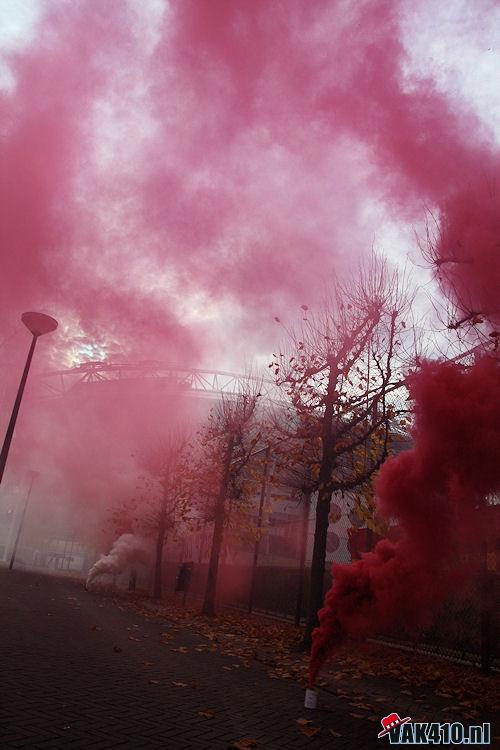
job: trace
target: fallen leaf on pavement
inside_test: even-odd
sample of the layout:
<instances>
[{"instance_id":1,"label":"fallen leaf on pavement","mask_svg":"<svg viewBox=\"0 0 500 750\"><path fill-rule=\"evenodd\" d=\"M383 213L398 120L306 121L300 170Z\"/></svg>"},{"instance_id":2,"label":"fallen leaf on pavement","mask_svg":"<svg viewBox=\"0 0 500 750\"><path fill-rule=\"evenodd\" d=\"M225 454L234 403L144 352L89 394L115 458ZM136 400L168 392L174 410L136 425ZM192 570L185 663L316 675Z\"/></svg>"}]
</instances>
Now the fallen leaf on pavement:
<instances>
[{"instance_id":1,"label":"fallen leaf on pavement","mask_svg":"<svg viewBox=\"0 0 500 750\"><path fill-rule=\"evenodd\" d=\"M238 749L239 750L247 750L250 748L257 747L257 741L253 739L249 738L250 739L245 739L238 741L233 744L233 747Z\"/></svg>"},{"instance_id":2,"label":"fallen leaf on pavement","mask_svg":"<svg viewBox=\"0 0 500 750\"><path fill-rule=\"evenodd\" d=\"M187 683L173 681L172 683L174 687L183 688L187 687Z\"/></svg>"},{"instance_id":3,"label":"fallen leaf on pavement","mask_svg":"<svg viewBox=\"0 0 500 750\"><path fill-rule=\"evenodd\" d=\"M351 706L357 708L368 711L369 710L373 710L373 707L369 706L366 704L360 702L356 702L354 703L350 703Z\"/></svg>"},{"instance_id":4,"label":"fallen leaf on pavement","mask_svg":"<svg viewBox=\"0 0 500 750\"><path fill-rule=\"evenodd\" d=\"M296 723L301 726L307 726L312 724L312 720L301 718L300 718L296 720Z\"/></svg>"},{"instance_id":5,"label":"fallen leaf on pavement","mask_svg":"<svg viewBox=\"0 0 500 750\"><path fill-rule=\"evenodd\" d=\"M198 715L205 718L213 718L215 714L213 712L209 711L200 711L199 710Z\"/></svg>"},{"instance_id":6,"label":"fallen leaf on pavement","mask_svg":"<svg viewBox=\"0 0 500 750\"><path fill-rule=\"evenodd\" d=\"M299 725L299 728L302 733L308 737L311 737L315 735L321 731L320 727L307 726Z\"/></svg>"}]
</instances>

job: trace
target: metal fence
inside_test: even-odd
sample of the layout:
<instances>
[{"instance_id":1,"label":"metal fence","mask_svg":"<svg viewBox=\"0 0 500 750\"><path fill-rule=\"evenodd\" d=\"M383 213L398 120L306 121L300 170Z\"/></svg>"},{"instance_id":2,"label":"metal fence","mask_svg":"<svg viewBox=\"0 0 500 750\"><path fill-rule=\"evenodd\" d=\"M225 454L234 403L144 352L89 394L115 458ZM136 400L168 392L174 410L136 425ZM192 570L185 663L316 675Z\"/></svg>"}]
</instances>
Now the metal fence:
<instances>
[{"instance_id":1,"label":"metal fence","mask_svg":"<svg viewBox=\"0 0 500 750\"><path fill-rule=\"evenodd\" d=\"M474 574L466 585L462 585L451 593L435 614L432 625L427 628L414 628L410 633L398 628L376 635L376 640L407 650L480 666L486 671L500 668L500 643L498 637L498 627L500 623L500 575L498 571L484 571ZM308 597L310 569L305 568L301 588L299 568L261 564L256 568L252 599L252 608L254 612L294 622L297 618L298 601L301 625L305 620ZM220 605L248 611L250 597L252 570L251 565L222 565L219 574L218 600ZM201 600L204 590L207 568L206 563L194 566L193 582L188 601ZM177 567L175 563L167 563L165 570L165 590L173 589ZM328 571L325 575L325 592L331 585L331 575ZM329 553L330 563L335 559L335 553Z\"/></svg>"}]
</instances>

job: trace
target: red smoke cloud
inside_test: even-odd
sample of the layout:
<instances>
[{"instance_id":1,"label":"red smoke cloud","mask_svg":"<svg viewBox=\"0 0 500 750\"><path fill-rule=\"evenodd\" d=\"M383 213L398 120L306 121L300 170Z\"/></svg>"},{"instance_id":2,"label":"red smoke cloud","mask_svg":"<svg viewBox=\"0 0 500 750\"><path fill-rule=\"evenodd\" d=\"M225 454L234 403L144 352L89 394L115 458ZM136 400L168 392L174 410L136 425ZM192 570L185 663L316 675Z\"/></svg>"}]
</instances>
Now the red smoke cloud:
<instances>
[{"instance_id":1,"label":"red smoke cloud","mask_svg":"<svg viewBox=\"0 0 500 750\"><path fill-rule=\"evenodd\" d=\"M204 361L216 367L222 358L242 359L242 346L262 352L274 340L273 316L320 297L331 273L340 271L372 245L373 229L364 223L363 208L366 197L382 198L394 219L421 219L424 205L431 205L448 228L451 243L461 238L472 261L456 266L453 287L461 295L466 281L482 309L496 305L499 269L494 204L482 201L484 178L498 169L498 155L486 127L460 104L438 92L432 81L408 77L399 21L408 4L394 0L337 2L329 0L171 0L158 15L141 3L49 0L29 48L9 56L15 87L0 94L1 132L0 239L4 263L0 280L0 319L2 330L13 336L3 346L2 361L14 364L15 381L29 340L16 335L22 311L40 308L60 319L58 333L40 343L34 367L42 366L45 351L52 365L90 358L158 359L188 366ZM80 414L75 433L88 427L86 414ZM466 189L478 196L474 203L461 197ZM118 426L121 420L106 411L106 419ZM103 438L102 456L114 451ZM68 475L79 477L69 461Z\"/></svg>"},{"instance_id":2,"label":"red smoke cloud","mask_svg":"<svg viewBox=\"0 0 500 750\"><path fill-rule=\"evenodd\" d=\"M259 206L249 205L257 228L270 208L272 212L272 235L261 231L250 235L245 253L238 252L238 236L232 233L233 259L229 273L222 277L211 247L211 237L220 238L236 214L248 225L246 186L255 180L255 168L266 149L271 144L298 161L303 183L311 176L339 200L339 181L346 180L348 170L332 167L329 181L317 170L335 142L355 154L356 150L371 167L363 176L366 186L387 198L396 217L421 218L424 204L432 206L442 223L455 222L455 207L465 191L476 196L476 216L470 210L471 232L490 222L490 208L481 205L491 177L499 170L498 149L486 127L458 101L445 98L430 79L420 79L405 72L407 57L401 38L402 3L393 1L345 3L291 1L285 4L242 0L221 0L207 5L194 0L173 2L161 43L155 53L155 81L173 84L173 95L184 95L188 137L185 154L193 168L210 164L216 176L224 159L222 185L217 179L200 194L200 206L193 224L208 227L208 237L201 232L190 248L199 246L196 258L206 272L206 282L218 289L228 283L245 301L261 292L289 289L309 294L318 287L314 279L331 252L342 253L343 241L351 250L353 237L358 240L355 214L344 209L344 222L350 222L351 238L337 228L329 231L322 212L323 201L315 194L311 205L295 199L296 186L293 173L289 175L287 200L282 204L270 179L262 180ZM484 269L491 255L475 243L466 243L477 275L487 278ZM289 233L281 228L280 215L288 207ZM161 172L153 184L157 196L163 197ZM211 198L218 197L211 221L206 222ZM161 88L157 89L160 114L166 114ZM361 203L365 194L358 186L357 199ZM308 223L309 208L317 220ZM258 283L247 283L255 278L253 268L259 276ZM361 176L359 163L353 169Z\"/></svg>"},{"instance_id":3,"label":"red smoke cloud","mask_svg":"<svg viewBox=\"0 0 500 750\"><path fill-rule=\"evenodd\" d=\"M438 239L436 243L435 254L440 270L440 276L444 290L453 301L457 308L455 317L458 321L469 316L479 321L486 318L494 328L500 327L500 197L494 186L485 179L478 185L462 190L453 196L446 202Z\"/></svg>"},{"instance_id":4,"label":"red smoke cloud","mask_svg":"<svg viewBox=\"0 0 500 750\"><path fill-rule=\"evenodd\" d=\"M59 335L62 348L75 336L104 350L105 354L188 361L202 358L208 344L216 357L225 345L218 326L237 335L237 328L253 333L253 346L269 345L272 337L264 324L277 312L314 299L323 290L325 279L371 245L373 232L362 224L362 204L369 194L385 198L397 218L421 218L423 203L452 214L457 192L476 184L481 195L483 174L496 171L499 160L487 129L469 112L437 91L432 81L408 77L400 26L403 4L395 1L334 3L330 0L275 2L256 0L173 0L157 18L152 11L141 20L133 6L113 0L103 5L87 0L70 3L51 2L30 49L11 57L16 89L2 96L1 106L6 122L0 145L6 177L0 190L2 244L8 254L8 269L2 280L3 320L15 320L24 308L42 306L66 322ZM217 303L225 304L223 318L210 331L200 318ZM480 197L469 234L486 223ZM483 268L492 253L487 250L476 258Z\"/></svg>"},{"instance_id":5,"label":"red smoke cloud","mask_svg":"<svg viewBox=\"0 0 500 750\"><path fill-rule=\"evenodd\" d=\"M310 673L311 684L327 656L346 636L363 637L400 624L411 631L420 625L429 625L436 607L457 580L468 574L463 555L472 549L478 554L484 535L484 510L487 495L500 490L500 368L497 361L485 357L468 370L454 364L426 363L420 372L410 378L410 391L415 404L414 448L388 460L381 469L376 488L378 512L397 526L401 537L395 542L384 540L378 543L373 551L350 565L333 565L333 586L326 596L325 607L319 614L320 626L313 633Z\"/></svg>"},{"instance_id":6,"label":"red smoke cloud","mask_svg":"<svg viewBox=\"0 0 500 750\"><path fill-rule=\"evenodd\" d=\"M133 18L127 15L125 3L113 0L104 6L86 0L70 4L51 3L30 49L11 56L10 63L16 81L13 92L3 92L0 102L4 125L0 143L2 167L0 190L1 246L7 263L0 282L3 328L14 328L23 309L50 309L62 322L55 341L59 342L59 364L68 343L102 345L110 358L124 352L174 360L181 356L188 362L199 355L198 345L166 300L136 280L139 273L129 246L140 237L140 230L124 226L124 202L133 200L133 185L124 181L119 158L114 165L112 175L106 175L97 154L106 136L96 124L98 108L111 98L127 49L133 45Z\"/></svg>"}]
</instances>

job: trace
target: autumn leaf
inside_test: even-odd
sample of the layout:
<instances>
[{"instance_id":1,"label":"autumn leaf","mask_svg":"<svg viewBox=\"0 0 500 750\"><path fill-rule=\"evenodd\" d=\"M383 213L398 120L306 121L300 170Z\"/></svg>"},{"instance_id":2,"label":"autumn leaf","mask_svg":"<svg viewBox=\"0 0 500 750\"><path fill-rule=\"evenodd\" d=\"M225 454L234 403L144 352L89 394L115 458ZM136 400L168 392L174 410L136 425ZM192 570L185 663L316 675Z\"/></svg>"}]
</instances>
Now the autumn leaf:
<instances>
[{"instance_id":1,"label":"autumn leaf","mask_svg":"<svg viewBox=\"0 0 500 750\"><path fill-rule=\"evenodd\" d=\"M299 725L299 728L302 733L308 737L310 737L314 736L320 732L322 728L318 727L308 726Z\"/></svg>"},{"instance_id":2,"label":"autumn leaf","mask_svg":"<svg viewBox=\"0 0 500 750\"><path fill-rule=\"evenodd\" d=\"M203 711L199 711L198 714L200 717L207 718L214 718L214 714L215 715L213 712L209 711L201 710Z\"/></svg>"},{"instance_id":3,"label":"autumn leaf","mask_svg":"<svg viewBox=\"0 0 500 750\"><path fill-rule=\"evenodd\" d=\"M251 738L243 739L238 741L233 744L233 747L239 750L247 750L250 748L257 747L258 744L256 740Z\"/></svg>"},{"instance_id":4,"label":"autumn leaf","mask_svg":"<svg viewBox=\"0 0 500 750\"><path fill-rule=\"evenodd\" d=\"M296 720L296 723L300 726L307 726L312 724L312 720L301 718L300 718Z\"/></svg>"},{"instance_id":5,"label":"autumn leaf","mask_svg":"<svg viewBox=\"0 0 500 750\"><path fill-rule=\"evenodd\" d=\"M187 683L173 681L172 684L174 686L179 688L183 688L187 687Z\"/></svg>"}]
</instances>

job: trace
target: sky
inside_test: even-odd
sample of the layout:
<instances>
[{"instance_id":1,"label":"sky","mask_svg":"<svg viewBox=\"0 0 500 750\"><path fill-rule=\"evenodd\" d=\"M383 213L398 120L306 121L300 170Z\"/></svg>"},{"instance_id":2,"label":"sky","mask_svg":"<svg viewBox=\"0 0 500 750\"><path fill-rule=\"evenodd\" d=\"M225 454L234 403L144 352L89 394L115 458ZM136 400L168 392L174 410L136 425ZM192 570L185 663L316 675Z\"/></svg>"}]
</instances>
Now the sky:
<instances>
[{"instance_id":1,"label":"sky","mask_svg":"<svg viewBox=\"0 0 500 750\"><path fill-rule=\"evenodd\" d=\"M277 3L224 3L141 1L0 0L0 79L6 116L8 167L6 211L13 218L3 240L11 260L1 313L3 337L15 344L2 357L16 362L26 342L16 339L19 314L32 305L60 319L58 336L46 347L48 367L65 367L89 359L133 360L145 359L241 371L253 358L264 364L282 334L273 319L294 320L301 303L315 307L334 275L350 272L372 246L402 266L409 261L417 282L424 287L419 303L423 310L435 286L420 259L414 233L421 230L428 206L439 213L440 192L449 193L449 185L430 186L396 150L402 146L382 142L388 129L398 130L398 103L378 79L379 93L371 104L362 89L363 56L374 46L387 44L402 96L427 87L437 101L441 96L456 122L450 129L470 126L492 148L500 143L499 35L500 4L491 1L434 3L430 0L403 2L291 2L282 18ZM337 65L349 88L330 104L325 93ZM409 135L432 140L434 122L427 120ZM426 156L433 160L445 132L443 124ZM251 27L256 35L255 56L247 42ZM375 106L387 107L388 119L379 118Z\"/></svg>"}]
</instances>

